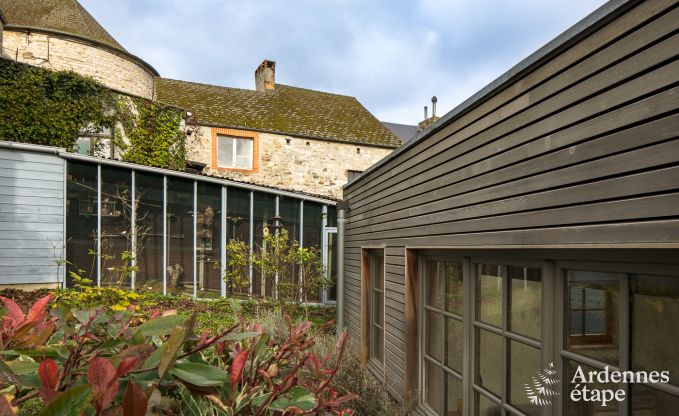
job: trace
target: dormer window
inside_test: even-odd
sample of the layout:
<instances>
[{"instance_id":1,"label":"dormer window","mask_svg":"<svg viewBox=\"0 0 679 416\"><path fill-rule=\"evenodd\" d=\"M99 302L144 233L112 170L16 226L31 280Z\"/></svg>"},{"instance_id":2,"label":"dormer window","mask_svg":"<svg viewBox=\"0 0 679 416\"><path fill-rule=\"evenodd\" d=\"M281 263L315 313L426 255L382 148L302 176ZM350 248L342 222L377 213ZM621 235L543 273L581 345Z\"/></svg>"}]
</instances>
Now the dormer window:
<instances>
[{"instance_id":1,"label":"dormer window","mask_svg":"<svg viewBox=\"0 0 679 416\"><path fill-rule=\"evenodd\" d=\"M253 139L245 137L237 137L222 135L217 135L217 159L218 167L223 168L249 169L253 169Z\"/></svg>"}]
</instances>

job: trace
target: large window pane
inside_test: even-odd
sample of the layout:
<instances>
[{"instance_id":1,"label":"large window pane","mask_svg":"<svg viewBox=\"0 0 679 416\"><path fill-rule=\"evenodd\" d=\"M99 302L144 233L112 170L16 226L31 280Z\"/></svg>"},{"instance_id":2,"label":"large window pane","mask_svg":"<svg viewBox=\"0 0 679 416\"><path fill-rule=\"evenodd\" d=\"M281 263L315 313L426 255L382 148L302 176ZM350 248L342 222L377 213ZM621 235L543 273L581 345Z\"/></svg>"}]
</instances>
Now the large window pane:
<instances>
[{"instance_id":1,"label":"large window pane","mask_svg":"<svg viewBox=\"0 0 679 416\"><path fill-rule=\"evenodd\" d=\"M503 373L502 372L502 337L488 331L481 329L477 329L477 361L478 378L477 383L488 390L501 397L501 389Z\"/></svg>"},{"instance_id":2,"label":"large window pane","mask_svg":"<svg viewBox=\"0 0 679 416\"><path fill-rule=\"evenodd\" d=\"M672 277L640 275L633 278L633 301L632 362L634 369L648 371L669 371L670 383L679 387L679 360L677 348L679 344L679 278Z\"/></svg>"},{"instance_id":3,"label":"large window pane","mask_svg":"<svg viewBox=\"0 0 679 416\"><path fill-rule=\"evenodd\" d=\"M370 342L370 357L382 363L384 362L384 295L383 291L384 267L384 254L382 250L375 250L370 253L370 309L369 313L371 331L369 340Z\"/></svg>"},{"instance_id":4,"label":"large window pane","mask_svg":"<svg viewBox=\"0 0 679 416\"><path fill-rule=\"evenodd\" d=\"M320 258L322 223L322 206L319 204L309 202L305 202L304 205L303 230L303 246L307 248L313 248L319 251L319 258ZM320 301L321 297L321 291L308 297L308 301Z\"/></svg>"},{"instance_id":5,"label":"large window pane","mask_svg":"<svg viewBox=\"0 0 679 416\"><path fill-rule=\"evenodd\" d=\"M425 316L425 327L426 333L425 344L425 352L431 357L443 363L443 339L444 335L443 328L443 316L439 313L433 311L427 310Z\"/></svg>"},{"instance_id":6,"label":"large window pane","mask_svg":"<svg viewBox=\"0 0 679 416\"><path fill-rule=\"evenodd\" d=\"M541 364L540 350L516 341L509 341L510 356L509 367L509 379L510 403L530 416L536 416L540 414L540 407L531 404L527 396L527 392L549 400L552 396L545 396L539 392L534 384L537 380L541 380L538 374L541 370L540 362ZM552 389L552 385L542 385L548 389ZM527 390L528 385L532 390Z\"/></svg>"},{"instance_id":7,"label":"large window pane","mask_svg":"<svg viewBox=\"0 0 679 416\"><path fill-rule=\"evenodd\" d=\"M570 400L571 393L575 387L582 391L582 385L578 386L577 383L571 383L580 366L584 375L587 378L590 371L601 371L573 361L568 361L566 367L567 374L564 380L565 384L566 396L563 401L565 404L564 416L587 416L614 415L618 415L618 402L614 400L607 402L605 408L601 402L585 401L584 400L576 401ZM595 389L597 390L608 389L614 391L618 390L622 386L610 383L604 384L597 382L596 377L593 383L587 383L586 386L590 392Z\"/></svg>"},{"instance_id":8,"label":"large window pane","mask_svg":"<svg viewBox=\"0 0 679 416\"><path fill-rule=\"evenodd\" d=\"M464 296L463 287L463 277L462 264L457 262L440 262L438 266L442 269L441 272L445 275L446 283L446 310L459 315L463 315L463 300Z\"/></svg>"},{"instance_id":9,"label":"large window pane","mask_svg":"<svg viewBox=\"0 0 679 416\"><path fill-rule=\"evenodd\" d=\"M234 240L241 241L248 245L250 244L250 191L237 188L229 187L227 190L227 228L226 232L227 236L227 241ZM227 282L227 290L231 292L240 293L248 293L249 287L248 280L250 276L241 276L241 282L246 283L242 286L238 286L237 282L231 281Z\"/></svg>"},{"instance_id":10,"label":"large window pane","mask_svg":"<svg viewBox=\"0 0 679 416\"><path fill-rule=\"evenodd\" d=\"M67 236L67 245L66 250L68 263L67 268L67 284L70 288L73 284L71 272L77 273L82 277L90 279L96 285L97 274L96 269L96 255L90 254L96 252L97 224L97 166L83 163L69 161L67 168L67 210L66 214Z\"/></svg>"},{"instance_id":11,"label":"large window pane","mask_svg":"<svg viewBox=\"0 0 679 416\"><path fill-rule=\"evenodd\" d=\"M230 167L234 166L233 154L234 152L234 141L232 137L224 136L218 136L218 149L217 153L218 161L218 165L224 167Z\"/></svg>"},{"instance_id":12,"label":"large window pane","mask_svg":"<svg viewBox=\"0 0 679 416\"><path fill-rule=\"evenodd\" d=\"M198 182L198 191L197 232L197 270L198 296L212 298L221 296L221 272L220 268L221 256L221 221L222 205L221 201L222 187L204 182Z\"/></svg>"},{"instance_id":13,"label":"large window pane","mask_svg":"<svg viewBox=\"0 0 679 416\"><path fill-rule=\"evenodd\" d=\"M502 324L502 291L503 277L502 266L480 264L478 269L476 305L477 309L477 319L483 322L500 327Z\"/></svg>"},{"instance_id":14,"label":"large window pane","mask_svg":"<svg viewBox=\"0 0 679 416\"><path fill-rule=\"evenodd\" d=\"M337 210L335 206L331 205L330 205L328 206L327 207L327 218L326 225L329 227L337 227Z\"/></svg>"},{"instance_id":15,"label":"large window pane","mask_svg":"<svg viewBox=\"0 0 679 416\"><path fill-rule=\"evenodd\" d=\"M443 393L444 387L443 370L432 362L425 360L425 398L426 402L437 414L442 415L444 407L444 397Z\"/></svg>"},{"instance_id":16,"label":"large window pane","mask_svg":"<svg viewBox=\"0 0 679 416\"><path fill-rule=\"evenodd\" d=\"M129 287L131 283L132 232L131 227L131 171L106 166L102 166L101 195L101 285L125 286Z\"/></svg>"},{"instance_id":17,"label":"large window pane","mask_svg":"<svg viewBox=\"0 0 679 416\"><path fill-rule=\"evenodd\" d=\"M253 238L253 252L265 250L264 243L264 236L265 232L274 232L275 203L276 199L275 195L256 192L254 193L253 218L254 225ZM260 270L253 268L253 293L262 296L272 296L272 287L274 276L262 276Z\"/></svg>"},{"instance_id":18,"label":"large window pane","mask_svg":"<svg viewBox=\"0 0 679 416\"><path fill-rule=\"evenodd\" d=\"M462 381L453 375L447 373L446 377L447 384L446 405L447 411L446 415L451 416L463 416L463 409L462 411L463 404L463 390Z\"/></svg>"},{"instance_id":19,"label":"large window pane","mask_svg":"<svg viewBox=\"0 0 679 416\"><path fill-rule=\"evenodd\" d=\"M463 332L463 322L452 318L445 318L446 322L446 365L450 368L455 370L460 373L462 373L463 350L464 341Z\"/></svg>"},{"instance_id":20,"label":"large window pane","mask_svg":"<svg viewBox=\"0 0 679 416\"><path fill-rule=\"evenodd\" d=\"M619 363L619 292L620 280L626 276L618 273L607 273L571 270L567 272L568 290L566 295L567 305L566 320L566 338L567 348L572 351L608 363L615 364Z\"/></svg>"},{"instance_id":21,"label":"large window pane","mask_svg":"<svg viewBox=\"0 0 679 416\"><path fill-rule=\"evenodd\" d=\"M137 225L137 265L138 269L135 279L135 287L142 290L150 290L162 292L163 264L163 176L140 172L135 172L135 178L137 209L136 215Z\"/></svg>"},{"instance_id":22,"label":"large window pane","mask_svg":"<svg viewBox=\"0 0 679 416\"><path fill-rule=\"evenodd\" d=\"M194 241L193 223L194 219L194 182L175 178L168 178L168 205L167 232L168 260L168 276L167 289L169 293L182 293L193 296L194 288L194 259L193 255Z\"/></svg>"},{"instance_id":23,"label":"large window pane","mask_svg":"<svg viewBox=\"0 0 679 416\"><path fill-rule=\"evenodd\" d=\"M501 406L482 395L476 392L476 416L501 416Z\"/></svg>"},{"instance_id":24,"label":"large window pane","mask_svg":"<svg viewBox=\"0 0 679 416\"><path fill-rule=\"evenodd\" d=\"M632 387L632 406L633 410L632 414L635 416L659 415L676 415L679 408L679 397L657 390L651 387L640 384L634 384Z\"/></svg>"},{"instance_id":25,"label":"large window pane","mask_svg":"<svg viewBox=\"0 0 679 416\"><path fill-rule=\"evenodd\" d=\"M514 332L536 339L541 339L541 321L542 293L541 270L536 268L509 266L507 269L508 277L510 282L509 311L509 329Z\"/></svg>"},{"instance_id":26,"label":"large window pane","mask_svg":"<svg viewBox=\"0 0 679 416\"><path fill-rule=\"evenodd\" d=\"M425 301L426 305L439 309L443 309L443 301L445 294L445 278L439 266L441 262L435 260L431 260L426 263L427 270L425 294Z\"/></svg>"}]
</instances>

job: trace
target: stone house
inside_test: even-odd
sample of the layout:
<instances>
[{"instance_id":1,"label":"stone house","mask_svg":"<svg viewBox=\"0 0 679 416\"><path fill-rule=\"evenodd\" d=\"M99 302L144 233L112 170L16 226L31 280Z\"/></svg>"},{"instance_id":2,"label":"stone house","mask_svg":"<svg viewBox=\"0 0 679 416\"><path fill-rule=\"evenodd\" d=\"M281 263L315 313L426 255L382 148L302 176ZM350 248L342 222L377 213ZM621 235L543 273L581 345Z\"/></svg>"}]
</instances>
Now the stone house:
<instances>
[{"instance_id":1,"label":"stone house","mask_svg":"<svg viewBox=\"0 0 679 416\"><path fill-rule=\"evenodd\" d=\"M94 79L111 89L125 94L163 102L186 110L187 118L197 127L188 132L187 159L206 174L261 185L297 191L339 199L342 186L398 147L402 142L353 97L275 84L275 62L264 61L255 73L256 89L248 90L201 84L162 78L152 66L127 51L75 0L0 0L0 40L3 57L54 70L71 70ZM82 138L82 151L92 153L91 138ZM120 156L107 150L107 156Z\"/></svg>"}]
</instances>

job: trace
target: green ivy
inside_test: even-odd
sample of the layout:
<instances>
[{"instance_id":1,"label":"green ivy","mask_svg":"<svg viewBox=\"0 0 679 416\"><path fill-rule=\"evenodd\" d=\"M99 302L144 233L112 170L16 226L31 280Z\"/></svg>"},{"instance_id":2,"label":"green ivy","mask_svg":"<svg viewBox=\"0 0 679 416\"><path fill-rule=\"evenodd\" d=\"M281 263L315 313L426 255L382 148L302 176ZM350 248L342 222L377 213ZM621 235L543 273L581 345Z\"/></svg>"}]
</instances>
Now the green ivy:
<instances>
[{"instance_id":1,"label":"green ivy","mask_svg":"<svg viewBox=\"0 0 679 416\"><path fill-rule=\"evenodd\" d=\"M114 99L112 92L90 79L69 71L51 71L18 63L5 59L0 59L0 140L15 141L62 147L70 150L74 148L77 138L82 132L89 133L100 132L103 127L111 125L112 119L104 109L113 107Z\"/></svg>"},{"instance_id":2,"label":"green ivy","mask_svg":"<svg viewBox=\"0 0 679 416\"><path fill-rule=\"evenodd\" d=\"M74 150L78 136L102 132L104 128L123 126L115 132L115 146L124 151L122 159L134 163L177 170L185 170L185 145L186 135L182 127L184 113L179 109L140 98L134 98L115 93L90 78L68 71L52 71L0 58L0 140L21 142L53 146Z\"/></svg>"},{"instance_id":3,"label":"green ivy","mask_svg":"<svg viewBox=\"0 0 679 416\"><path fill-rule=\"evenodd\" d=\"M129 144L123 156L123 160L139 164L177 170L183 170L185 166L185 148L186 134L181 128L183 113L177 109L146 100L125 97L118 101L117 114L122 125Z\"/></svg>"}]
</instances>

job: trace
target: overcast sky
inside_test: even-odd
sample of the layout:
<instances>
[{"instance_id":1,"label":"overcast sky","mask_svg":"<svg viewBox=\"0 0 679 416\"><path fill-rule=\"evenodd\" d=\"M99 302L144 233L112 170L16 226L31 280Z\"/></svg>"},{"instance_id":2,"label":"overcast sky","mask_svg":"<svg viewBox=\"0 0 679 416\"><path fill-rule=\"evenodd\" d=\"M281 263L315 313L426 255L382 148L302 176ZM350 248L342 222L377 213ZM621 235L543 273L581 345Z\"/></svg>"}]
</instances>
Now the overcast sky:
<instances>
[{"instance_id":1,"label":"overcast sky","mask_svg":"<svg viewBox=\"0 0 679 416\"><path fill-rule=\"evenodd\" d=\"M276 82L301 87L354 96L382 121L415 124L423 119L423 106L429 104L432 94L438 97L438 115L444 114L533 52L603 4L600 0L257 0L79 0L83 5L126 49L154 66L163 77L241 88L254 88L253 71L264 58L276 61Z\"/></svg>"}]
</instances>

